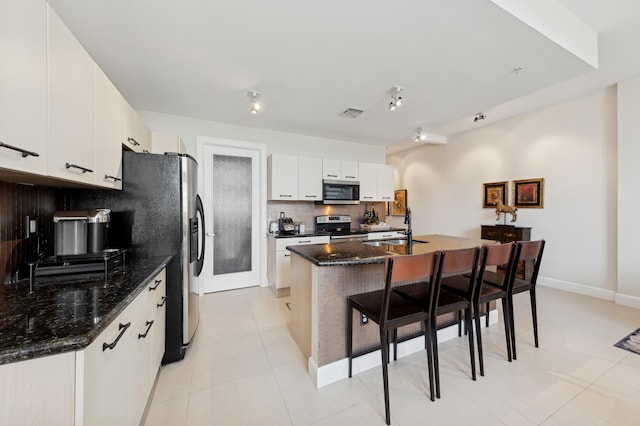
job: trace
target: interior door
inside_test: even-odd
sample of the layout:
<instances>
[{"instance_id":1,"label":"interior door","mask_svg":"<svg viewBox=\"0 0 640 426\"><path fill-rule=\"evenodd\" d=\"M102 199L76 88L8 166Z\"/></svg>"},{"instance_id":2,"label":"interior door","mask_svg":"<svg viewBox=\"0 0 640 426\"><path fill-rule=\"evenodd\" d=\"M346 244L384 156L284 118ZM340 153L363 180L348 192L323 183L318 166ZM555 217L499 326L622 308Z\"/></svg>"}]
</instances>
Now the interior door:
<instances>
[{"instance_id":1,"label":"interior door","mask_svg":"<svg viewBox=\"0 0 640 426\"><path fill-rule=\"evenodd\" d=\"M254 150L206 145L204 149L204 191L203 198L207 231L205 235L207 248L200 282L205 293L259 285L259 246L260 242L259 209L260 192L259 187L259 152Z\"/></svg>"}]
</instances>

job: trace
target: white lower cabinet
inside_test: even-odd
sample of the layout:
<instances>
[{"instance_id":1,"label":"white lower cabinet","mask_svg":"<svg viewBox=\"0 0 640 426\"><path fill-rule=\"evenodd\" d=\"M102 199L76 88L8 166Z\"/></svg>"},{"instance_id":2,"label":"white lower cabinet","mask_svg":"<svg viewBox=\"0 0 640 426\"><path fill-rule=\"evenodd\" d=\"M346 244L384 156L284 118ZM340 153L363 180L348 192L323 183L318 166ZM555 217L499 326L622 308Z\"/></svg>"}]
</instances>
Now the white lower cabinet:
<instances>
[{"instance_id":1,"label":"white lower cabinet","mask_svg":"<svg viewBox=\"0 0 640 426\"><path fill-rule=\"evenodd\" d=\"M395 238L405 238L406 236L403 232L395 231L387 231L385 232L369 232L367 235L367 239L370 240L375 240Z\"/></svg>"},{"instance_id":2,"label":"white lower cabinet","mask_svg":"<svg viewBox=\"0 0 640 426\"><path fill-rule=\"evenodd\" d=\"M140 424L164 351L165 304L158 308L166 296L165 270L163 270L147 286L125 310L84 350L76 354L76 425L136 425Z\"/></svg>"},{"instance_id":3,"label":"white lower cabinet","mask_svg":"<svg viewBox=\"0 0 640 426\"><path fill-rule=\"evenodd\" d=\"M296 245L323 244L330 243L330 236L301 236L292 238L269 238L268 247L268 279L270 287L274 290L277 296L287 295L281 291L290 287L290 260L291 252L285 247Z\"/></svg>"}]
</instances>

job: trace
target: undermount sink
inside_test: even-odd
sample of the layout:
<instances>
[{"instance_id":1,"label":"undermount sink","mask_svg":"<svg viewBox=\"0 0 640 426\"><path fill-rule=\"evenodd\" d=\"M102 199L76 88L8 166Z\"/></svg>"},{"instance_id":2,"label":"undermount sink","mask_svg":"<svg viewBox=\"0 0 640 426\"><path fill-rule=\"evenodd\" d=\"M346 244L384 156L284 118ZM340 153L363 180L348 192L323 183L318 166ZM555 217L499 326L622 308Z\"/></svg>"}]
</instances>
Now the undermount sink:
<instances>
[{"instance_id":1,"label":"undermount sink","mask_svg":"<svg viewBox=\"0 0 640 426\"><path fill-rule=\"evenodd\" d=\"M406 245L408 240L406 239L392 239L390 240L384 240L368 241L362 242L362 244L379 247L382 246L387 246ZM419 244L428 243L428 241L417 240L413 239L413 244Z\"/></svg>"}]
</instances>

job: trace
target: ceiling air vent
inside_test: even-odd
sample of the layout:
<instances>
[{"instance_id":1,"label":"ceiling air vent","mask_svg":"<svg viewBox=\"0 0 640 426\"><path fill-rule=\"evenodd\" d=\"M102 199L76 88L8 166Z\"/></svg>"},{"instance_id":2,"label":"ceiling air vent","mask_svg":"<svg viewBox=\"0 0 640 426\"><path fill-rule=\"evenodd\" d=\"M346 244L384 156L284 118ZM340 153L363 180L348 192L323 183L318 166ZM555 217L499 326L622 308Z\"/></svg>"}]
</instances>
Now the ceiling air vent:
<instances>
[{"instance_id":1,"label":"ceiling air vent","mask_svg":"<svg viewBox=\"0 0 640 426\"><path fill-rule=\"evenodd\" d=\"M339 114L342 117L354 119L361 115L364 111L359 109L353 108L349 108Z\"/></svg>"}]
</instances>

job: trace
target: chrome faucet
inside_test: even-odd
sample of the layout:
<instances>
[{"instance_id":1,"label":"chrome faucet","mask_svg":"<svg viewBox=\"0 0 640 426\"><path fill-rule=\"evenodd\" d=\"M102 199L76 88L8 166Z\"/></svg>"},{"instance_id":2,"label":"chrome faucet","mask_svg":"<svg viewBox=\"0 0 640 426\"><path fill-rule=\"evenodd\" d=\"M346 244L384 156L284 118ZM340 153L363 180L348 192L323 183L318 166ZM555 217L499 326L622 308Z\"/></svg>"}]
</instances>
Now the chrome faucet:
<instances>
[{"instance_id":1,"label":"chrome faucet","mask_svg":"<svg viewBox=\"0 0 640 426\"><path fill-rule=\"evenodd\" d=\"M404 222L407 226L406 234L407 236L407 242L408 246L412 246L412 235L411 214L411 209L407 207L406 210L405 215Z\"/></svg>"}]
</instances>

